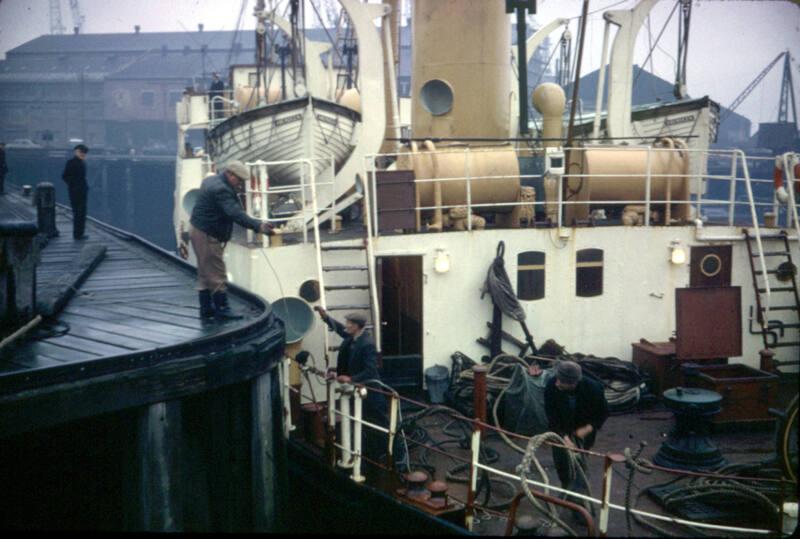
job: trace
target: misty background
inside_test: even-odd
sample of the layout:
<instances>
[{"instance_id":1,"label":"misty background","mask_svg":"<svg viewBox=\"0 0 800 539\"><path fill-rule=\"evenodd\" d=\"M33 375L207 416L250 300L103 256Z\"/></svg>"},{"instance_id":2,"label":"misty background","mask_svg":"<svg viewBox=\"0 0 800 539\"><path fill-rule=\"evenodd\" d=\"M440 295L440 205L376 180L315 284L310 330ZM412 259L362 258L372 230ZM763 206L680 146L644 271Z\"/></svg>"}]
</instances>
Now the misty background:
<instances>
[{"instance_id":1,"label":"misty background","mask_svg":"<svg viewBox=\"0 0 800 539\"><path fill-rule=\"evenodd\" d=\"M793 78L800 78L800 2L786 0L694 0L689 43L687 85L689 96L696 98L706 95L727 107L776 55L785 50L791 51ZM199 0L79 0L80 9L84 18L82 33L132 33L135 25L140 25L142 32L195 31L199 23L207 30L235 30L241 5L239 1ZM0 0L0 59L4 58L7 51L41 35L50 33L49 0ZM782 67L780 61L736 111L753 121L752 131L757 130L758 122L775 122L777 117ZM593 0L589 5L590 14L581 75L599 68L603 29L602 12L606 9L631 9L638 1ZM645 68L668 81L674 80L679 13L674 13ZM661 32L674 6L674 0L660 0L639 34L634 62L643 66L652 42ZM530 20L542 26L558 16L572 18L573 47L577 47L577 22L582 6L581 0L538 0L537 15ZM252 12L255 1L251 0L244 14L242 28L246 32L256 27ZM64 26L70 31L72 23L68 2L63 1L61 10ZM559 33L551 34L550 46L557 48ZM412 0L404 0L404 12L408 13ZM800 93L799 84L795 84L795 101ZM315 5L325 4L328 0L315 0ZM309 14L307 22L317 22Z\"/></svg>"}]
</instances>

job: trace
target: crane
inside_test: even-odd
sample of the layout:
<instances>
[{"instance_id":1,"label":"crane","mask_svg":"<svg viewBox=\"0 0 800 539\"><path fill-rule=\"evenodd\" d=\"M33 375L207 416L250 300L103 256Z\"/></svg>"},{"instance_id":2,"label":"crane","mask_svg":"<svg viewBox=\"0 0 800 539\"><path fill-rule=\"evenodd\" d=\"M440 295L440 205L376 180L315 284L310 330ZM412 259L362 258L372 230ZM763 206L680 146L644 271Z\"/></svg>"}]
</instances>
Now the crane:
<instances>
[{"instance_id":1,"label":"crane","mask_svg":"<svg viewBox=\"0 0 800 539\"><path fill-rule=\"evenodd\" d=\"M78 0L69 0L70 7L73 23L73 29L75 34L79 34L81 32L84 20L84 16L80 12L79 4Z\"/></svg>"},{"instance_id":2,"label":"crane","mask_svg":"<svg viewBox=\"0 0 800 539\"><path fill-rule=\"evenodd\" d=\"M62 20L60 0L50 0L49 4L50 26L50 34L63 34L65 30Z\"/></svg>"},{"instance_id":3,"label":"crane","mask_svg":"<svg viewBox=\"0 0 800 539\"><path fill-rule=\"evenodd\" d=\"M727 109L727 111L720 117L720 126L749 95L779 61L786 55L789 53L785 52L781 52L771 61L745 89L741 92Z\"/></svg>"}]
</instances>

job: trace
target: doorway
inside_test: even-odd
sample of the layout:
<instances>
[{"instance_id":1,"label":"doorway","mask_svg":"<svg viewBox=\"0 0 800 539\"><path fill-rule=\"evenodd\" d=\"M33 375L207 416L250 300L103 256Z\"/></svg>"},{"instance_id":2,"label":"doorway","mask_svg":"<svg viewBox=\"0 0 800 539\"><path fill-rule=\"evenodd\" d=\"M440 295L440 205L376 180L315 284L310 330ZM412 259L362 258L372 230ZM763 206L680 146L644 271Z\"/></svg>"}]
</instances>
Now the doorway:
<instances>
[{"instance_id":1,"label":"doorway","mask_svg":"<svg viewBox=\"0 0 800 539\"><path fill-rule=\"evenodd\" d=\"M423 319L422 315L423 295L422 256L393 256L377 258L377 271L382 330L381 334L382 362L381 376L386 382L395 387L422 387Z\"/></svg>"}]
</instances>

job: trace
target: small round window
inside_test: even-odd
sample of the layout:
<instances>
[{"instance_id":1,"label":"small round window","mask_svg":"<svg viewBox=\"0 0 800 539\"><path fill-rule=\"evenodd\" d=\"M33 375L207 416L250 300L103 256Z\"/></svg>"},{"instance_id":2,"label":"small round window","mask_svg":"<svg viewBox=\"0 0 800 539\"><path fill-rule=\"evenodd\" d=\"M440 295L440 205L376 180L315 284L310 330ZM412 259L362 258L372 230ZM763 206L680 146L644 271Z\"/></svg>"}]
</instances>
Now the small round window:
<instances>
[{"instance_id":1,"label":"small round window","mask_svg":"<svg viewBox=\"0 0 800 539\"><path fill-rule=\"evenodd\" d=\"M311 279L304 282L301 286L299 292L300 297L311 303L315 302L320 299L320 289L318 280Z\"/></svg>"},{"instance_id":2,"label":"small round window","mask_svg":"<svg viewBox=\"0 0 800 539\"><path fill-rule=\"evenodd\" d=\"M722 266L722 262L719 256L715 254L708 254L701 259L700 266L701 273L707 277L713 277L720 273Z\"/></svg>"},{"instance_id":3,"label":"small round window","mask_svg":"<svg viewBox=\"0 0 800 539\"><path fill-rule=\"evenodd\" d=\"M420 97L423 107L434 116L444 115L452 110L454 96L452 89L446 82L438 79L432 79L424 84L420 91Z\"/></svg>"}]
</instances>

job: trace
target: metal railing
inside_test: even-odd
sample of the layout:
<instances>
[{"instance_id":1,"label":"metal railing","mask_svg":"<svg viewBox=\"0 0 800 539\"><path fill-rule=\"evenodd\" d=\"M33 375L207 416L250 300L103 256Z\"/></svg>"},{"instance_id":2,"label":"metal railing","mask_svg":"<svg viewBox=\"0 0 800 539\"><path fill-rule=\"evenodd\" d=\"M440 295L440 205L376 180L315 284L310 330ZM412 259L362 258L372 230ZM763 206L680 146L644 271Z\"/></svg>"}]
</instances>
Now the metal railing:
<instances>
[{"instance_id":1,"label":"metal railing","mask_svg":"<svg viewBox=\"0 0 800 539\"><path fill-rule=\"evenodd\" d=\"M402 156L413 164L416 159L436 159L441 155L451 156L462 152L463 172L455 175L431 178L420 177L412 180L417 187L427 184L443 186L450 182L463 182L463 197L459 204L420 205L403 209L423 214L440 210L444 212L457 207L466 207L468 215L495 209L508 211L516 207L534 207L539 214L549 207L558 227L565 226L564 219L565 210L579 206L603 206L607 207L644 206L643 218L644 226L650 226L653 206L674 207L689 206L688 214L710 225L729 225L758 226L766 209L771 208L776 216L776 224L780 224L783 213L785 226L798 228L794 198L784 210L774 198L772 191L765 197L763 186L772 185L772 178L751 178L749 161L773 161L771 157L749 157L739 150L703 150L687 148L655 148L648 146L595 146L587 148L563 148L572 163L582 161L582 152L646 152L646 166L644 172L599 174L568 173L558 174L519 174L520 184L554 182L557 200L542 200L541 193L536 192L536 201L476 202L473 195L475 182L493 182L508 179L507 175L483 176L470 172L476 154L498 150L494 148L439 149L435 151L407 152L369 155L365 157L364 174L374 193L378 193L377 184L378 163L395 161ZM637 190L644 189L644 197L619 200L576 200L571 196L563 197L565 182L588 182L599 187L603 181L615 181L630 180ZM685 155L685 169L674 173L653 172L652 165L656 159L671 159L673 154ZM687 181L690 194L685 200L672 198L672 186L679 181ZM727 183L727 198L712 197L709 191L718 182ZM544 158L544 150L516 149L517 157ZM664 199L654 197L654 184L665 181L668 187L659 189L665 194ZM377 224L381 209L375 199L372 208L372 220ZM718 169L721 162L729 171L709 171L710 158ZM719 207L724 208L724 219L714 215ZM742 214L749 214L749 222L741 224ZM472 219L466 221L466 230L472 230ZM758 197L752 192L754 186L761 188Z\"/></svg>"},{"instance_id":2,"label":"metal railing","mask_svg":"<svg viewBox=\"0 0 800 539\"><path fill-rule=\"evenodd\" d=\"M529 443L534 438L507 431L476 419L471 419L452 411L449 415L452 419L466 421L472 426L468 456L463 456L409 438L399 429L401 401L425 409L431 406L389 391L350 382L339 382L328 377L314 366L300 365L301 371L323 377L326 385L327 416L327 443L334 451L328 464L350 471L350 478L359 484L366 480L363 467L362 429L366 427L386 436L387 459L385 464L369 461L377 467L390 471L394 465L393 453L396 437L469 465L467 500L460 500L449 494L449 498L462 504L466 510L465 527L471 530L475 509L490 511L475 502L478 485L478 473L482 471L495 476L540 488L547 495L551 490L599 506L598 530L602 537L607 533L611 510L625 512L656 520L719 532L726 531L758 535L771 535L777 533L775 529L752 528L693 521L629 507L612 501L612 479L615 468L628 462L627 458L617 453L600 453L546 441L544 445L556 446L572 452L582 453L588 458L603 459L602 493L599 498L552 485L548 482L537 481L519 473L515 474L481 462L480 457L485 431L494 431ZM677 476L756 482L779 486L783 496L785 479L746 477L708 472L695 472L668 468L640 461L638 465ZM363 403L371 390L385 395L389 400L389 426L376 425L362 418ZM283 430L288 439L292 430L288 393L294 391L300 393L300 401L314 402L313 398L290 386L287 375L283 379L285 417L290 424ZM339 420L339 437L336 433L337 416ZM496 513L507 518L510 513Z\"/></svg>"},{"instance_id":3,"label":"metal railing","mask_svg":"<svg viewBox=\"0 0 800 539\"><path fill-rule=\"evenodd\" d=\"M224 90L221 95L213 95L209 92L209 127L213 128L230 117L240 113L242 109L241 104L236 101L233 97L233 92L230 90Z\"/></svg>"}]
</instances>

